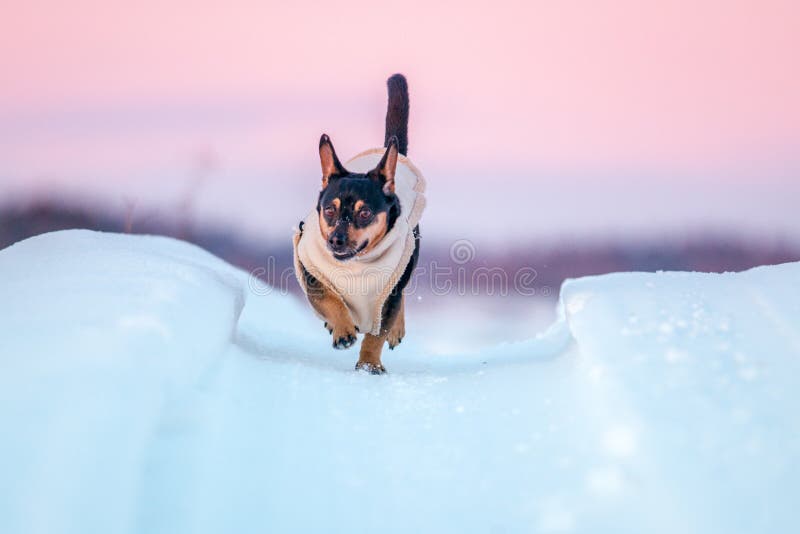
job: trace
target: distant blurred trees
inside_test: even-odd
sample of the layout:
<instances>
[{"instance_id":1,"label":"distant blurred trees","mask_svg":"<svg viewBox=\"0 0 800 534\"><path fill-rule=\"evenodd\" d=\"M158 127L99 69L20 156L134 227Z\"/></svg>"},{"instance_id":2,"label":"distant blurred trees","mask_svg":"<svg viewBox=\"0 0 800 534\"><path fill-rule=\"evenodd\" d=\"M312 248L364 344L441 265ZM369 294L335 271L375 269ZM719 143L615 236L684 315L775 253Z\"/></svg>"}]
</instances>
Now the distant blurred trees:
<instances>
[{"instance_id":1,"label":"distant blurred trees","mask_svg":"<svg viewBox=\"0 0 800 534\"><path fill-rule=\"evenodd\" d=\"M479 248L469 263L452 262L450 244L424 241L419 273L414 285L422 291L429 287L430 265L466 271L467 276L480 269L503 270L512 275L522 269L529 269L536 274L535 286L549 289L550 293L539 291L538 295L555 297L563 279L608 272L674 270L718 272L743 270L754 266L800 260L800 250L785 243L775 242L767 243L753 242L722 236L698 236L688 241L665 243L659 240L630 242L619 241L566 244L559 247L541 248L521 245L517 248L483 253ZM282 272L292 269L292 252L289 238L278 242L254 243L228 229L205 226L199 223L189 224L191 201L186 207L186 214L180 210L171 217L141 210L133 201L126 201L122 213L112 213L86 205L75 205L53 200L40 200L24 205L0 205L0 249L26 238L51 231L80 228L100 231L163 235L183 239L196 244L231 263L250 272L256 272L269 283L278 282ZM289 290L299 291L295 283L290 283Z\"/></svg>"}]
</instances>

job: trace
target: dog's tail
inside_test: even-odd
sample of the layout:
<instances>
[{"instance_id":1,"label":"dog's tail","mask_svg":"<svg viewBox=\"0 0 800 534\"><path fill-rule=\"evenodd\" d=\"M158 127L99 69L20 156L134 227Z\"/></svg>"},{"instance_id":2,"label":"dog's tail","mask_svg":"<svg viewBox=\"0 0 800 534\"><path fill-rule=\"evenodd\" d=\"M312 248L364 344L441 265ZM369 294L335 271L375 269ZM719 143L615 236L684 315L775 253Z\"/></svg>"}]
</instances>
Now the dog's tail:
<instances>
[{"instance_id":1,"label":"dog's tail","mask_svg":"<svg viewBox=\"0 0 800 534\"><path fill-rule=\"evenodd\" d=\"M408 86L405 77L401 74L394 74L387 80L388 92L388 105L386 117L386 125L384 146L388 147L389 141L393 136L397 138L398 142L398 149L401 154L407 155L408 142L407 127L408 129L409 106Z\"/></svg>"}]
</instances>

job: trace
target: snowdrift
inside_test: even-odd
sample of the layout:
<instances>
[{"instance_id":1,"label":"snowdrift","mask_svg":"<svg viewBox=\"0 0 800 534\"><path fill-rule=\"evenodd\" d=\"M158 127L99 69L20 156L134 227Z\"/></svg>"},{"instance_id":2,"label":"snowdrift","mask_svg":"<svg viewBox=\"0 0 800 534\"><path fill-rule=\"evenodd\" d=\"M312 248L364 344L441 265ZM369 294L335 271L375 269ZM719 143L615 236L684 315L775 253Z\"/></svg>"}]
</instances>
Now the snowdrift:
<instances>
[{"instance_id":1,"label":"snowdrift","mask_svg":"<svg viewBox=\"0 0 800 534\"><path fill-rule=\"evenodd\" d=\"M196 247L170 239L68 231L39 236L0 251L0 531L6 533L311 532L792 532L800 528L796 513L800 459L800 282L800 263L765 267L738 274L624 273L567 281L561 291L560 318L548 331L527 341L466 354L432 354L413 335L385 359L391 375L377 378L352 372L354 353L331 351L325 331L302 302L277 294Z\"/></svg>"}]
</instances>

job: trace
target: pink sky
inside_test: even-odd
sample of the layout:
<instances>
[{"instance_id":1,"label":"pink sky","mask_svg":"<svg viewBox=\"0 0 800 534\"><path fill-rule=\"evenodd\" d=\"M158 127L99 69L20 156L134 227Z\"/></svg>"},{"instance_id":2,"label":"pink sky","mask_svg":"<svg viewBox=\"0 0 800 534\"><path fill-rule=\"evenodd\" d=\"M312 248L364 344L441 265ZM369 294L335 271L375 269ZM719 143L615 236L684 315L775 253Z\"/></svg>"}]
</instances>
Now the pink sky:
<instances>
[{"instance_id":1,"label":"pink sky","mask_svg":"<svg viewBox=\"0 0 800 534\"><path fill-rule=\"evenodd\" d=\"M288 211L257 223L283 227L289 211L304 211L318 175L314 149L320 132L328 131L344 156L381 141L385 77L398 70L408 76L412 93L411 156L428 172L433 196L448 212L467 202L504 202L520 224L562 226L553 207L525 218L525 201L542 193L561 199L603 191L627 194L619 202L641 206L651 190L662 190L678 199L688 190L730 190L731 202L697 203L699 212L677 215L724 226L753 190L762 194L760 210L743 213L781 231L793 230L793 222L783 225L785 196L800 193L800 69L796 66L800 40L800 4L792 1L646 2L641 1L547 2L405 2L396 4L369 2L210 2L204 0L178 3L26 2L4 8L0 31L0 190L67 188L151 198L178 194L194 153L211 148L220 160L222 177L204 200L209 212L221 217L253 193L285 191ZM580 223L568 230L578 234L619 213L619 206L592 213L590 199L578 199ZM617 220L610 228L647 220L646 211ZM509 188L519 191L515 199L505 201ZM497 188L486 194L486 175ZM669 227L670 210L663 211L663 225Z\"/></svg>"}]
</instances>

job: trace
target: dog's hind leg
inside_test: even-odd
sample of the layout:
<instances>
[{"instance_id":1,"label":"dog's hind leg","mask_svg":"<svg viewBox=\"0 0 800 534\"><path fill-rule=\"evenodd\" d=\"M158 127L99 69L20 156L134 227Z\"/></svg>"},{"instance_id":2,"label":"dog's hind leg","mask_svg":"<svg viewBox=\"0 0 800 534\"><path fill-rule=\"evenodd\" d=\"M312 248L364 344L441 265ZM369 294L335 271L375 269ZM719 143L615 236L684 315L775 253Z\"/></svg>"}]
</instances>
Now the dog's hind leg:
<instances>
[{"instance_id":1,"label":"dog's hind leg","mask_svg":"<svg viewBox=\"0 0 800 534\"><path fill-rule=\"evenodd\" d=\"M393 292L384 306L383 324L379 335L366 334L361 345L359 359L355 370L366 370L373 374L382 374L386 372L381 362L381 355L383 344L388 341L390 348L394 348L400 341L405 334L404 317L404 298L401 292Z\"/></svg>"},{"instance_id":2,"label":"dog's hind leg","mask_svg":"<svg viewBox=\"0 0 800 534\"><path fill-rule=\"evenodd\" d=\"M359 369L377 363L377 375L386 371L380 363L381 348L384 341L388 341L390 349L394 349L402 340L405 335L404 304L404 298L403 291L407 286L417 262L419 251L419 228L415 226L414 233L416 240L414 252L400 279L389 295L383 306L382 313L382 323L379 337L367 335L362 343L359 362L355 368Z\"/></svg>"},{"instance_id":3,"label":"dog's hind leg","mask_svg":"<svg viewBox=\"0 0 800 534\"><path fill-rule=\"evenodd\" d=\"M376 336L369 333L365 335L361 345L359 359L355 367L356 370L361 370L366 371L372 374L384 374L386 371L381 362L381 354L383 345L386 340L386 333Z\"/></svg>"}]
</instances>

